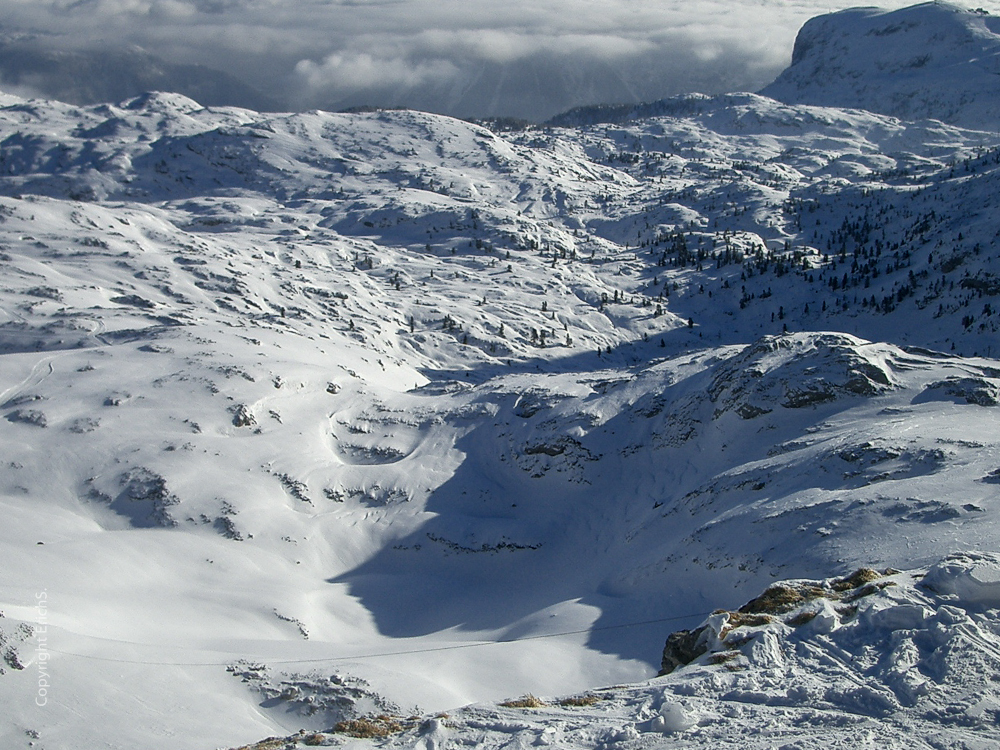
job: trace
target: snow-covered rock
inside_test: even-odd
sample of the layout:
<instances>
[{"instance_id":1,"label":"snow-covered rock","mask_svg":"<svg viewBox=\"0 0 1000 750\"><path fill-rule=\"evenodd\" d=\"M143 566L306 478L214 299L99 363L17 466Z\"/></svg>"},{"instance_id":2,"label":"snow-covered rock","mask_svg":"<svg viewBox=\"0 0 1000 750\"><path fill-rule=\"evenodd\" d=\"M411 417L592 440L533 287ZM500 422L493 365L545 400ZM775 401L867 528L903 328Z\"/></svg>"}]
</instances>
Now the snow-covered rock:
<instances>
[{"instance_id":1,"label":"snow-covered rock","mask_svg":"<svg viewBox=\"0 0 1000 750\"><path fill-rule=\"evenodd\" d=\"M971 128L996 131L1000 126L1000 21L983 10L970 10L937 0L893 11L870 8L851 9L813 18L802 27L796 39L790 67L760 93L787 103L860 108L909 120L933 118Z\"/></svg>"},{"instance_id":2,"label":"snow-covered rock","mask_svg":"<svg viewBox=\"0 0 1000 750\"><path fill-rule=\"evenodd\" d=\"M985 747L1000 741L997 725L1000 697L993 677L1000 662L994 642L1000 630L996 606L983 611L980 601L940 597L919 583L924 571L877 573L867 568L837 579L780 581L783 598L766 592L738 611L713 614L703 627L712 629L725 620L724 636L695 662L650 681L595 690L584 696L475 705L449 712L447 717L400 722L375 741L359 740L355 747L424 747L445 725L450 742L490 749L515 746L602 747L644 747L663 742L655 736L665 734L689 748L751 748L855 745L860 740L898 749L920 743L940 747ZM301 735L284 738L292 747L313 744L342 745L348 727L330 728L307 741ZM929 576L943 576L943 568L997 561L989 554L954 555L932 567ZM814 627L823 612L837 620L837 628ZM751 619L746 609L758 610L770 606L772 614ZM793 605L787 592L798 592L804 599Z\"/></svg>"},{"instance_id":3,"label":"snow-covered rock","mask_svg":"<svg viewBox=\"0 0 1000 750\"><path fill-rule=\"evenodd\" d=\"M958 606L992 609L1000 608L1000 556L988 553L964 553L950 556L930 569L922 582L929 589L943 596L953 597Z\"/></svg>"}]
</instances>

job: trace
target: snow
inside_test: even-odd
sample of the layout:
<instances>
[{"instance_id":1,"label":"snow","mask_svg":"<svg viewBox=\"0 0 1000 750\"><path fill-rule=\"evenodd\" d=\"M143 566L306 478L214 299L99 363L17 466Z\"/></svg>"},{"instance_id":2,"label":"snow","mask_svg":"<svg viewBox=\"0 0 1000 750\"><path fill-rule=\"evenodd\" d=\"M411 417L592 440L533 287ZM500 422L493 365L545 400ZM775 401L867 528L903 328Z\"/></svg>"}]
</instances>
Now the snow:
<instances>
[{"instance_id":1,"label":"snow","mask_svg":"<svg viewBox=\"0 0 1000 750\"><path fill-rule=\"evenodd\" d=\"M570 700L541 698L533 708L484 704L465 707L441 717L418 722L378 743L384 747L419 747L450 740L488 748L531 746L642 748L668 743L691 748L848 747L867 746L988 747L997 741L996 712L1000 706L991 677L999 658L991 642L997 631L996 610L980 613L942 602L917 584L921 571L894 572L857 587L844 588L840 579L786 581L783 585L808 587L839 624L832 630L817 630L807 615L817 600L766 615L759 624L739 624L740 613L721 613L713 619L734 621L722 638L697 660L669 674L645 682L599 689ZM362 746L339 734L321 734L322 743L347 747Z\"/></svg>"},{"instance_id":2,"label":"snow","mask_svg":"<svg viewBox=\"0 0 1000 750\"><path fill-rule=\"evenodd\" d=\"M891 11L874 8L853 8L808 20L797 36L790 67L760 92L783 102L853 107L910 119L933 118L968 127L996 129L998 53L1000 49L1000 22L984 11L967 9L948 3L935 1Z\"/></svg>"},{"instance_id":3,"label":"snow","mask_svg":"<svg viewBox=\"0 0 1000 750\"><path fill-rule=\"evenodd\" d=\"M0 105L0 545L0 746L227 748L277 735L352 746L355 740L326 731L342 720L386 712L404 722L384 744L638 748L677 740L695 747L889 746L975 747L996 741L997 557L999 392L995 201L1000 133L819 105L790 105L755 94L678 98L624 114L499 135L471 123L417 112L262 114L156 94L88 108L13 97ZM671 674L655 678L666 636L703 625L704 653ZM808 593L793 608L755 619L735 610L776 583ZM864 591L839 579L862 567L884 572ZM545 699L536 710L499 704L529 692Z\"/></svg>"},{"instance_id":4,"label":"snow","mask_svg":"<svg viewBox=\"0 0 1000 750\"><path fill-rule=\"evenodd\" d=\"M659 715L651 721L650 728L654 731L661 731L666 734L683 732L694 726L696 722L685 710L681 704L673 703L664 703L659 710Z\"/></svg>"},{"instance_id":5,"label":"snow","mask_svg":"<svg viewBox=\"0 0 1000 750\"><path fill-rule=\"evenodd\" d=\"M951 556L933 566L923 580L924 585L938 593L951 596L964 607L975 606L985 609L995 609L1000 601L1000 560L996 555L984 553L964 553Z\"/></svg>"}]
</instances>

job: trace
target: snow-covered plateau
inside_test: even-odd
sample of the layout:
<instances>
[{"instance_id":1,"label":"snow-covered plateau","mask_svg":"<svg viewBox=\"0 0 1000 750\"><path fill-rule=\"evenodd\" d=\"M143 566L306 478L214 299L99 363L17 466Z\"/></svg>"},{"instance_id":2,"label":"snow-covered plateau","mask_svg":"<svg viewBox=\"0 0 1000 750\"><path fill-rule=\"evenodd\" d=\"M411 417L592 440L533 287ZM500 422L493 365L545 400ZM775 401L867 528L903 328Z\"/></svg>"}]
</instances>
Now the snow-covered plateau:
<instances>
[{"instance_id":1,"label":"snow-covered plateau","mask_svg":"<svg viewBox=\"0 0 1000 750\"><path fill-rule=\"evenodd\" d=\"M91 108L2 95L0 126L0 748L280 748L301 746L654 748L990 748L1000 744L1000 556L1000 313L1000 131L992 89L935 112L955 85L928 62L921 91L941 90L914 119L752 94L681 97L636 108L585 108L547 125L509 131L414 111L273 114L213 107L164 92ZM824 24L832 48L799 43L793 67L863 58L875 11L829 15L805 26L800 43ZM897 58L906 40L937 60L927 22L975 30L981 52L999 40L984 14L928 3L891 34ZM892 72L871 62L872 87Z\"/></svg>"}]
</instances>

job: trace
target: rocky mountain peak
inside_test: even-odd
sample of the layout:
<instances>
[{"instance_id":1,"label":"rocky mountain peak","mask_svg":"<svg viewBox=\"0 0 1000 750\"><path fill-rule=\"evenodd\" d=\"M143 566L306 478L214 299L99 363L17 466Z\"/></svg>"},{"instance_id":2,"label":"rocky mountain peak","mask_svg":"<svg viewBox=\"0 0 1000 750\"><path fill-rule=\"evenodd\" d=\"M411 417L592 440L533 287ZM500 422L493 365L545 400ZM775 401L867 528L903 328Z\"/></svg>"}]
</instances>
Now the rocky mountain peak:
<instances>
[{"instance_id":1,"label":"rocky mountain peak","mask_svg":"<svg viewBox=\"0 0 1000 750\"><path fill-rule=\"evenodd\" d=\"M892 11L869 8L857 8L820 16L807 22L797 35L790 67L760 93L788 103L860 108L907 119L931 118L975 128L996 129L1000 68L1000 20L981 10L969 11L948 3L932 2Z\"/></svg>"}]
</instances>

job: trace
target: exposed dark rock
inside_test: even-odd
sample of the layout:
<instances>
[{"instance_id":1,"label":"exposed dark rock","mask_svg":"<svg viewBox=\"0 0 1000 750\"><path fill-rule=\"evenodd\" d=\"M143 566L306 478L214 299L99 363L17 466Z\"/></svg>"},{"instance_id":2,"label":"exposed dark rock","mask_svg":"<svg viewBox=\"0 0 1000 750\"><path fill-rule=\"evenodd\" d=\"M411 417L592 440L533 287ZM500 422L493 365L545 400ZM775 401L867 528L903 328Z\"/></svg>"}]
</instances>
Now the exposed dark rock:
<instances>
[{"instance_id":1,"label":"exposed dark rock","mask_svg":"<svg viewBox=\"0 0 1000 750\"><path fill-rule=\"evenodd\" d=\"M954 398L969 404L987 407L1000 405L1000 384L990 379L973 377L954 378L929 384L917 399L918 402L922 401L945 400L949 398Z\"/></svg>"},{"instance_id":2,"label":"exposed dark rock","mask_svg":"<svg viewBox=\"0 0 1000 750\"><path fill-rule=\"evenodd\" d=\"M241 404L233 408L233 415L232 424L236 427L249 427L257 424L254 414L246 404Z\"/></svg>"},{"instance_id":3,"label":"exposed dark rock","mask_svg":"<svg viewBox=\"0 0 1000 750\"><path fill-rule=\"evenodd\" d=\"M667 675L679 667L687 664L707 652L707 639L706 635L707 625L693 630L683 630L672 633L668 636L663 653L661 663L660 675Z\"/></svg>"},{"instance_id":4,"label":"exposed dark rock","mask_svg":"<svg viewBox=\"0 0 1000 750\"><path fill-rule=\"evenodd\" d=\"M44 400L43 396L36 394L21 394L6 401L0 408L11 408L39 401Z\"/></svg>"},{"instance_id":5,"label":"exposed dark rock","mask_svg":"<svg viewBox=\"0 0 1000 750\"><path fill-rule=\"evenodd\" d=\"M708 389L709 398L715 404L714 417L719 417L731 410L744 419L752 419L770 413L777 407L799 409L830 403L841 398L858 396L871 397L892 389L893 383L888 370L868 358L863 348L868 343L843 334L790 334L779 336L765 336L719 368Z\"/></svg>"},{"instance_id":6,"label":"exposed dark rock","mask_svg":"<svg viewBox=\"0 0 1000 750\"><path fill-rule=\"evenodd\" d=\"M22 423L44 428L47 426L47 418L45 414L39 410L25 409L19 409L8 414L6 418L9 422L16 423Z\"/></svg>"},{"instance_id":7,"label":"exposed dark rock","mask_svg":"<svg viewBox=\"0 0 1000 750\"><path fill-rule=\"evenodd\" d=\"M882 573L869 568L861 568L846 577L824 581L791 581L775 584L734 612L722 610L717 611L699 628L674 632L668 637L662 654L660 675L665 675L693 661L709 651L722 649L722 655L736 643L730 634L737 629L762 627L779 620L792 627L799 627L811 621L817 613L810 603L819 598L841 603L843 614L851 610L845 605L895 584L891 581L880 581L887 575L898 572L893 570ZM724 663L729 660L724 656L713 663Z\"/></svg>"},{"instance_id":8,"label":"exposed dark rock","mask_svg":"<svg viewBox=\"0 0 1000 750\"><path fill-rule=\"evenodd\" d=\"M81 434L89 433L97 429L100 425L100 421L94 418L82 417L75 420L68 428L70 432Z\"/></svg>"},{"instance_id":9,"label":"exposed dark rock","mask_svg":"<svg viewBox=\"0 0 1000 750\"><path fill-rule=\"evenodd\" d=\"M803 408L833 401L838 397L832 387L827 389L819 389L799 390L789 389L784 400L781 405L787 408Z\"/></svg>"},{"instance_id":10,"label":"exposed dark rock","mask_svg":"<svg viewBox=\"0 0 1000 750\"><path fill-rule=\"evenodd\" d=\"M770 587L764 593L748 602L738 609L740 613L753 613L780 614L790 611L811 598L816 598L823 595L823 590L817 587L807 588L796 587L778 584Z\"/></svg>"},{"instance_id":11,"label":"exposed dark rock","mask_svg":"<svg viewBox=\"0 0 1000 750\"><path fill-rule=\"evenodd\" d=\"M181 501L169 491L164 477L144 467L137 467L122 474L119 479L122 489L111 503L111 508L122 515L127 516L135 527L174 527L176 522L169 513L169 509Z\"/></svg>"},{"instance_id":12,"label":"exposed dark rock","mask_svg":"<svg viewBox=\"0 0 1000 750\"><path fill-rule=\"evenodd\" d=\"M236 541L244 541L244 536L237 528L235 524L231 518L226 516L220 516L215 519L213 526L221 535L228 539Z\"/></svg>"},{"instance_id":13,"label":"exposed dark rock","mask_svg":"<svg viewBox=\"0 0 1000 750\"><path fill-rule=\"evenodd\" d=\"M311 673L280 673L273 675L265 665L240 662L226 668L232 675L239 678L262 697L261 707L267 709L277 709L283 714L296 716L301 721L305 721L315 729L331 726L335 723L367 714L381 714L398 712L399 708L372 689L367 681L347 675Z\"/></svg>"},{"instance_id":14,"label":"exposed dark rock","mask_svg":"<svg viewBox=\"0 0 1000 750\"><path fill-rule=\"evenodd\" d=\"M146 309L151 309L155 307L155 303L151 301L134 294L130 294L128 295L122 295L110 298L110 301L118 304Z\"/></svg>"}]
</instances>

